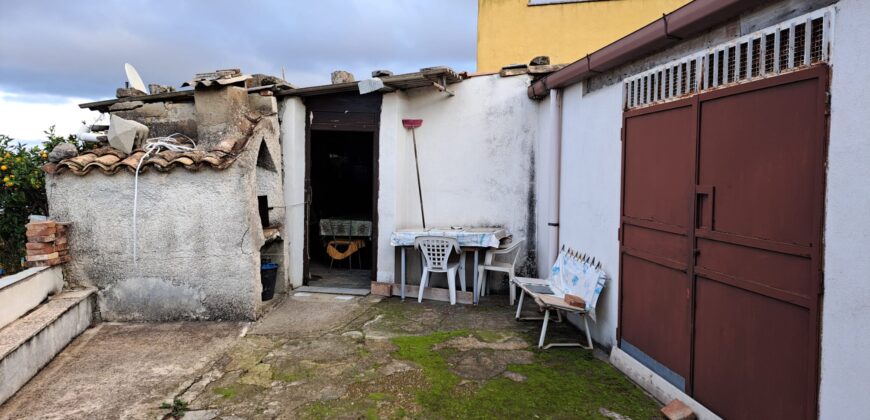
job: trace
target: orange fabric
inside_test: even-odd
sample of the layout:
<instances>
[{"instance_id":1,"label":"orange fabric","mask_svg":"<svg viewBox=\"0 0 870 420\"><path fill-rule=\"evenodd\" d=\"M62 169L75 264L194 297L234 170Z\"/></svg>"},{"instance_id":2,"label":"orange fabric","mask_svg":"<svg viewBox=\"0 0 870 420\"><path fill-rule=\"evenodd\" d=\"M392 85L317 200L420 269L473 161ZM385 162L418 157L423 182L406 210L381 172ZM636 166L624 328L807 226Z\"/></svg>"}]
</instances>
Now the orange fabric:
<instances>
[{"instance_id":1,"label":"orange fabric","mask_svg":"<svg viewBox=\"0 0 870 420\"><path fill-rule=\"evenodd\" d=\"M365 241L361 239L355 240L336 240L328 242L326 249L328 255L335 260L342 260L350 256L365 246ZM344 245L348 247L343 251L339 251L335 246L340 246Z\"/></svg>"}]
</instances>

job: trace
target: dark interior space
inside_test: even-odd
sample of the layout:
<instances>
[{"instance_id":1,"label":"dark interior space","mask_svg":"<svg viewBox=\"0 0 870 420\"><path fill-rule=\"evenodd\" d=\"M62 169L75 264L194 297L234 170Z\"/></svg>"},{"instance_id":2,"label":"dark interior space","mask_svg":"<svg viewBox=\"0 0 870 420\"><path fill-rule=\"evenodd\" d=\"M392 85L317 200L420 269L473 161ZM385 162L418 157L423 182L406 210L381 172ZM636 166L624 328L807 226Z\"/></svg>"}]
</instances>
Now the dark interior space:
<instances>
[{"instance_id":1,"label":"dark interior space","mask_svg":"<svg viewBox=\"0 0 870 420\"><path fill-rule=\"evenodd\" d=\"M347 279L349 268L367 285L374 252L371 236L371 223L373 219L374 193L374 134L370 132L311 130L310 173L311 199L308 228L312 286L322 285L329 273L343 271L339 277ZM343 259L334 258L326 251L331 243L335 252L346 253L352 241L358 250ZM325 233L320 221L325 219L328 227Z\"/></svg>"}]
</instances>

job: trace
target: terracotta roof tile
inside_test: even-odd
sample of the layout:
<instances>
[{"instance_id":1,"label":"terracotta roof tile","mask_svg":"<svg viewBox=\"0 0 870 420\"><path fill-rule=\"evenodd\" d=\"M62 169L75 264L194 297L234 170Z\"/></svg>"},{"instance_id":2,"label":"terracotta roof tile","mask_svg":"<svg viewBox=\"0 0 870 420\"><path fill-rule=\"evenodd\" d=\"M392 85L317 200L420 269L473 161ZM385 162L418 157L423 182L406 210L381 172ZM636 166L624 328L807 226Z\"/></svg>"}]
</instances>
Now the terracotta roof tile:
<instances>
[{"instance_id":1,"label":"terracotta roof tile","mask_svg":"<svg viewBox=\"0 0 870 420\"><path fill-rule=\"evenodd\" d=\"M134 174L138 163L146 153L141 150L136 150L128 156L114 149L106 147L88 151L78 156L64 160L58 163L50 163L43 166L44 171L51 174L58 174L68 171L76 175L84 175L96 169L107 175L114 174L124 169ZM214 169L224 169L230 166L235 160L238 155L219 151L211 151L195 150L182 153L165 151L149 156L140 171L144 172L151 168L164 172L170 171L176 167L183 167L189 170L197 170L203 167L210 167Z\"/></svg>"},{"instance_id":2,"label":"terracotta roof tile","mask_svg":"<svg viewBox=\"0 0 870 420\"><path fill-rule=\"evenodd\" d=\"M229 138L222 141L212 150L203 150L197 149L186 152L163 151L150 155L142 165L140 172L144 172L151 168L166 173L179 166L192 171L196 171L203 167L209 167L213 169L225 169L231 165L248 143L249 136L244 138ZM103 147L88 151L77 156L63 160L57 163L48 163L42 167L45 172L51 174L60 174L68 171L76 175L85 175L95 169L110 176L124 169L134 174L140 161L145 156L145 151L138 149L128 155L116 149L109 147ZM258 123L267 120L261 118Z\"/></svg>"}]
</instances>

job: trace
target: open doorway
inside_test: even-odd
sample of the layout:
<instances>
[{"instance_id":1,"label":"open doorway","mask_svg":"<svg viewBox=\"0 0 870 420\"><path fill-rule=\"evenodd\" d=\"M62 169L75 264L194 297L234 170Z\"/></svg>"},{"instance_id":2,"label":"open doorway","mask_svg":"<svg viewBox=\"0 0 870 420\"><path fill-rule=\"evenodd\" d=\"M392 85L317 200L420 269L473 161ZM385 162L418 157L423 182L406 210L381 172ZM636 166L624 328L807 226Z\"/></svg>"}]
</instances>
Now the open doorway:
<instances>
[{"instance_id":1,"label":"open doorway","mask_svg":"<svg viewBox=\"0 0 870 420\"><path fill-rule=\"evenodd\" d=\"M309 286L318 287L369 290L377 252L373 234L375 224L376 188L376 177L375 134L369 131L350 131L310 130L309 169L310 200L307 230L309 259Z\"/></svg>"}]
</instances>

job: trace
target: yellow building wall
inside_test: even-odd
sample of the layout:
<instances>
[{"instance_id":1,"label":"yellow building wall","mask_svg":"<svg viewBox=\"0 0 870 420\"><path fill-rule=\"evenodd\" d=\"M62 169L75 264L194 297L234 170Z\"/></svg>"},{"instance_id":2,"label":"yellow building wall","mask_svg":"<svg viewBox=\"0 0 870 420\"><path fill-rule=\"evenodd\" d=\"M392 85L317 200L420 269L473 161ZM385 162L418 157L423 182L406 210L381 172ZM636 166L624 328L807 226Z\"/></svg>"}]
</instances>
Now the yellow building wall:
<instances>
[{"instance_id":1,"label":"yellow building wall","mask_svg":"<svg viewBox=\"0 0 870 420\"><path fill-rule=\"evenodd\" d=\"M601 48L689 2L689 0L604 0L533 6L528 6L529 0L478 0L477 72L494 72L509 64L527 63L536 56L549 55L551 64L570 63Z\"/></svg>"}]
</instances>

